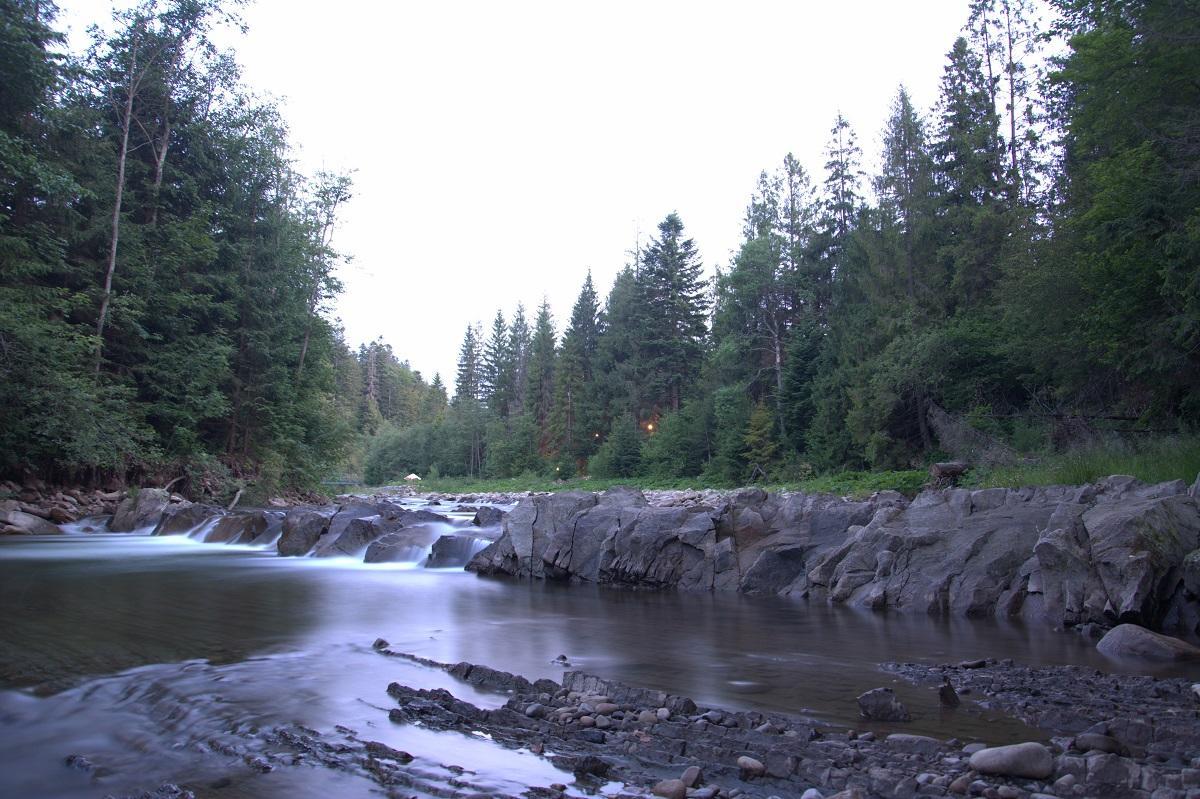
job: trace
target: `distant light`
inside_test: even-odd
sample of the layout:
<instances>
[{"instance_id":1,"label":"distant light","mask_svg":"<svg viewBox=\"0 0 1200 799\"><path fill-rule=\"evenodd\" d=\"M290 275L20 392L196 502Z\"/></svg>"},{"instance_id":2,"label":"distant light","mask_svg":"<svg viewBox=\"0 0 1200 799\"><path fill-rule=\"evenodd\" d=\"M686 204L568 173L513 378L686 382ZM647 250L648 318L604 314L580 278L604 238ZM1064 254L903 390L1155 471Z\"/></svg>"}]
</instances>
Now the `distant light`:
<instances>
[{"instance_id":1,"label":"distant light","mask_svg":"<svg viewBox=\"0 0 1200 799\"><path fill-rule=\"evenodd\" d=\"M654 429L654 425L653 423L649 423L647 427L648 430L652 432Z\"/></svg>"}]
</instances>

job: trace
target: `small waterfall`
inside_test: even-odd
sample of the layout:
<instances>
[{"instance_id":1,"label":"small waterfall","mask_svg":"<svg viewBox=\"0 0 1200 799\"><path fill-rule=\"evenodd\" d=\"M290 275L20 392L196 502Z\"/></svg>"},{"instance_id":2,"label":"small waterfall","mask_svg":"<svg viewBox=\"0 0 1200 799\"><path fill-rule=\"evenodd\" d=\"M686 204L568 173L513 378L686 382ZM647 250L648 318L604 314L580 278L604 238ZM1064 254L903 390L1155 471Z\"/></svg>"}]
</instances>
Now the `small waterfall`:
<instances>
[{"instance_id":1,"label":"small waterfall","mask_svg":"<svg viewBox=\"0 0 1200 799\"><path fill-rule=\"evenodd\" d=\"M491 543L488 539L464 535L442 535L433 545L429 556L425 563L425 568L462 568L479 552Z\"/></svg>"},{"instance_id":2,"label":"small waterfall","mask_svg":"<svg viewBox=\"0 0 1200 799\"><path fill-rule=\"evenodd\" d=\"M221 520L222 516L213 516L203 521L195 527L185 533L187 537L197 541L204 542Z\"/></svg>"}]
</instances>

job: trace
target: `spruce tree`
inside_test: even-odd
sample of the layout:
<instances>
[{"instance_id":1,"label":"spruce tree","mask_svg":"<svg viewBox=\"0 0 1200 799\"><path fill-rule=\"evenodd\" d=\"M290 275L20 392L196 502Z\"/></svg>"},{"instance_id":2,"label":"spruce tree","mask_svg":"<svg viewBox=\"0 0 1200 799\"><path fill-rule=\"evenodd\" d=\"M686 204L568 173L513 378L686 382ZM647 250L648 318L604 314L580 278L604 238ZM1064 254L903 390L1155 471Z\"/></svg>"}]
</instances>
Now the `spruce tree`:
<instances>
[{"instance_id":1,"label":"spruce tree","mask_svg":"<svg viewBox=\"0 0 1200 799\"><path fill-rule=\"evenodd\" d=\"M544 298L536 318L532 339L529 348L527 385L524 412L530 416L537 431L539 452L544 455L551 451L553 442L550 426L554 395L556 349L556 335L548 302Z\"/></svg>"},{"instance_id":2,"label":"spruce tree","mask_svg":"<svg viewBox=\"0 0 1200 799\"><path fill-rule=\"evenodd\" d=\"M477 403L480 398L480 380L481 376L479 342L479 335L476 325L468 324L465 332L458 359L454 401L455 406L466 402Z\"/></svg>"},{"instance_id":3,"label":"spruce tree","mask_svg":"<svg viewBox=\"0 0 1200 799\"><path fill-rule=\"evenodd\" d=\"M684 237L684 227L678 215L672 212L659 224L659 236L652 240L645 253L643 265L636 279L643 316L638 355L644 370L642 408L644 415L652 416L667 410L678 410L683 397L696 377L704 352L708 298L702 268L694 241Z\"/></svg>"}]
</instances>

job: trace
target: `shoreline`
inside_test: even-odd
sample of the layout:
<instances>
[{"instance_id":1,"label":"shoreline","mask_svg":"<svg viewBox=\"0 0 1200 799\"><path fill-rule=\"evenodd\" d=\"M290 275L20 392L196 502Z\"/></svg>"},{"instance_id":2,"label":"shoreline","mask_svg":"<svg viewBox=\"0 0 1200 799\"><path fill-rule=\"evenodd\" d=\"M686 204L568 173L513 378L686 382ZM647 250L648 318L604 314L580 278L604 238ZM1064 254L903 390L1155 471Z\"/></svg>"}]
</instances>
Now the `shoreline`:
<instances>
[{"instance_id":1,"label":"shoreline","mask_svg":"<svg viewBox=\"0 0 1200 799\"><path fill-rule=\"evenodd\" d=\"M498 792L450 750L435 757L413 755L371 739L369 733L340 726L330 732L285 725L256 733L273 748L245 764L259 770L305 766L341 772L370 780L391 796L494 797L549 799L599 792L613 799L657 796L672 799L767 799L772 796L830 799L969 795L995 799L1098 797L1121 799L1191 799L1200 793L1200 757L1191 756L1200 732L1191 682L1109 674L1103 680L1118 689L1108 695L1073 693L1070 719L1041 715L1043 737L1012 746L988 748L987 743L898 733L876 735L867 719L857 729L821 724L799 716L699 706L687 697L640 688L576 671L566 671L561 681L523 677L472 663L444 664L396 651L380 638L373 647L381 656L399 658L442 671L474 689L508 696L501 706L488 709L461 700L451 690L414 688L394 682L386 687L392 706L380 709L394 725L416 725L436 732L486 738L510 752L540 758L573 777L557 783L529 785L519 793ZM1007 661L985 661L924 667L890 664L885 668L917 683L947 674L965 696L961 712L974 712L971 695L1012 708L1025 705L1053 708L1061 697L1040 687L1080 680L1076 667L1027 668ZM186 786L166 785L136 796L156 798L194 796ZM1179 709L1166 723L1159 712L1166 707ZM997 681L1007 687L998 691L982 688ZM1149 697L1156 715L1144 715Z\"/></svg>"}]
</instances>

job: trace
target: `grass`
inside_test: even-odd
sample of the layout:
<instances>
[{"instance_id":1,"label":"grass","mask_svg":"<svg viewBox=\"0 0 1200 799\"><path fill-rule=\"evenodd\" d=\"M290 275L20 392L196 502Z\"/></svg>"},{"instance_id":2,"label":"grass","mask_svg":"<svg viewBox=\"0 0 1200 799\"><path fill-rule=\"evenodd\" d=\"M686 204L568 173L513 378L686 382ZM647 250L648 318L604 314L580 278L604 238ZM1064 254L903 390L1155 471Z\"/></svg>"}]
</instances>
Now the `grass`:
<instances>
[{"instance_id":1,"label":"grass","mask_svg":"<svg viewBox=\"0 0 1200 799\"><path fill-rule=\"evenodd\" d=\"M535 475L526 475L521 477L486 479L451 478L430 478L419 484L420 491L452 494L537 492L588 491L602 491L615 486L635 486L644 490L699 490L712 489L725 490L742 487L734 484L717 483L701 477L687 478L634 477L630 478L576 478L561 480ZM928 475L925 471L883 471L879 472L844 472L796 482L769 482L755 485L769 491L799 491L807 493L826 493L859 497L883 490L895 490L911 496L919 492Z\"/></svg>"},{"instance_id":2,"label":"grass","mask_svg":"<svg viewBox=\"0 0 1200 799\"><path fill-rule=\"evenodd\" d=\"M1158 439L1137 446L1116 442L1043 457L1020 465L979 468L968 472L961 484L970 488L1013 487L1055 485L1080 485L1118 474L1131 475L1146 483L1155 483L1178 479L1191 483L1200 473L1200 437L1171 437ZM740 485L715 482L702 477L684 478L637 477L629 478L577 478L558 480L549 476L529 474L511 478L429 478L419 484L420 491L453 494L584 491L602 491L614 486L633 486L646 490L730 490ZM900 470L896 471L845 471L798 481L755 484L768 491L795 491L862 498L878 491L893 490L911 497L920 492L929 478L927 470Z\"/></svg>"},{"instance_id":3,"label":"grass","mask_svg":"<svg viewBox=\"0 0 1200 799\"><path fill-rule=\"evenodd\" d=\"M1156 440L1137 446L1114 444L1077 449L1066 453L1051 455L1026 464L984 469L969 474L966 483L974 487L1009 487L1051 485L1081 485L1112 475L1131 475L1146 483L1156 483L1179 479L1191 483L1200 472L1200 438L1171 437Z\"/></svg>"}]
</instances>

